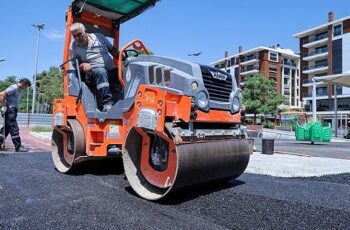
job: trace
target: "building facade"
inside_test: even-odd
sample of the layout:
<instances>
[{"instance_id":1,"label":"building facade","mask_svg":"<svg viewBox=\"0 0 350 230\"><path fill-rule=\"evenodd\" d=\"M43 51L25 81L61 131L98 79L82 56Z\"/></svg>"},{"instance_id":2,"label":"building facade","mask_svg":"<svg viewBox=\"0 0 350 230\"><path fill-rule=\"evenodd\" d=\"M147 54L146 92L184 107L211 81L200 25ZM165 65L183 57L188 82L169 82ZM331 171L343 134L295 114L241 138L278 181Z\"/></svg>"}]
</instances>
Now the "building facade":
<instances>
[{"instance_id":1,"label":"building facade","mask_svg":"<svg viewBox=\"0 0 350 230\"><path fill-rule=\"evenodd\" d=\"M298 33L292 36L299 39L300 45L300 54L301 60L300 64L301 78L301 99L306 105L306 110L311 112L312 104L312 77L326 76L346 73L350 71L350 15L334 21L334 13L329 11L328 18L328 22L324 24ZM322 116L323 119L334 122L334 97L335 89L332 84L323 82L317 82L316 90L317 100L317 114ZM338 124L347 124L347 119L350 114L350 89L346 87L336 87L338 115ZM348 125L342 125L344 128Z\"/></svg>"},{"instance_id":2,"label":"building facade","mask_svg":"<svg viewBox=\"0 0 350 230\"><path fill-rule=\"evenodd\" d=\"M229 56L227 50L225 53L225 58L212 62L211 65L217 68L230 73L234 78L235 76L238 85L243 89L246 81L252 76L260 73L267 79L273 80L276 86L276 90L279 95L284 95L287 101L283 104L288 108L301 108L300 97L300 85L299 68L300 60L299 56L289 49L283 49L278 45L269 47L260 46L246 51L240 46L237 54Z\"/></svg>"}]
</instances>

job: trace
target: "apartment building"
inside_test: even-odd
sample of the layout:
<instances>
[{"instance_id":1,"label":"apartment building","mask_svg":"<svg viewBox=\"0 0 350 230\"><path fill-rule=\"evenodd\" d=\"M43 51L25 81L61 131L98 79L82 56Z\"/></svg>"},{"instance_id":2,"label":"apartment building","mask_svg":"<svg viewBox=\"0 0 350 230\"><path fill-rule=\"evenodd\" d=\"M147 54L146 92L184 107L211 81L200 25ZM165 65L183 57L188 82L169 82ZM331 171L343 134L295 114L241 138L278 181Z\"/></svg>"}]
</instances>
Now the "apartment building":
<instances>
[{"instance_id":1,"label":"apartment building","mask_svg":"<svg viewBox=\"0 0 350 230\"><path fill-rule=\"evenodd\" d=\"M350 16L344 17L334 21L334 13L329 11L328 18L328 22L310 29L292 35L300 40L300 55L301 59L300 63L301 79L301 98L306 105L306 111L312 108L312 77L326 76L346 73L350 71ZM323 115L324 119L334 120L334 88L331 83L317 82L316 90L317 100L317 115ZM337 87L336 90L339 115L347 117L350 115L350 89L346 87ZM342 123L343 118L340 119Z\"/></svg>"},{"instance_id":2,"label":"apartment building","mask_svg":"<svg viewBox=\"0 0 350 230\"><path fill-rule=\"evenodd\" d=\"M225 58L210 63L210 65L230 73L235 79L243 90L244 85L248 78L259 73L263 75L267 79L273 80L276 86L276 90L279 95L285 96L286 100L285 106L288 108L301 108L300 97L300 87L299 66L300 60L299 55L295 54L291 49L282 49L278 43L276 46L267 47L261 46L245 51L244 52L242 46L239 47L237 54L229 56L227 50L225 53Z\"/></svg>"}]
</instances>

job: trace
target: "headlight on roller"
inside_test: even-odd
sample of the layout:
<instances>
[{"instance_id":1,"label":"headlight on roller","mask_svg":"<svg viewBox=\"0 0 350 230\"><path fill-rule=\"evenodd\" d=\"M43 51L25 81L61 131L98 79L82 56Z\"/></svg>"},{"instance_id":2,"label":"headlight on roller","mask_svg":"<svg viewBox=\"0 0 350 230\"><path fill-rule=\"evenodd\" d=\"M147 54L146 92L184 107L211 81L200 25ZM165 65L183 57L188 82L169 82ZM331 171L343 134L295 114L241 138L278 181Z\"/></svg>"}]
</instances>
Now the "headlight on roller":
<instances>
[{"instance_id":1,"label":"headlight on roller","mask_svg":"<svg viewBox=\"0 0 350 230\"><path fill-rule=\"evenodd\" d=\"M204 108L207 106L209 98L208 97L207 93L203 91L202 91L198 93L197 100L197 105L201 108L203 109Z\"/></svg>"},{"instance_id":2,"label":"headlight on roller","mask_svg":"<svg viewBox=\"0 0 350 230\"><path fill-rule=\"evenodd\" d=\"M239 97L235 97L233 98L232 107L232 111L231 111L232 113L237 112L238 112L240 108L240 103L241 105Z\"/></svg>"}]
</instances>

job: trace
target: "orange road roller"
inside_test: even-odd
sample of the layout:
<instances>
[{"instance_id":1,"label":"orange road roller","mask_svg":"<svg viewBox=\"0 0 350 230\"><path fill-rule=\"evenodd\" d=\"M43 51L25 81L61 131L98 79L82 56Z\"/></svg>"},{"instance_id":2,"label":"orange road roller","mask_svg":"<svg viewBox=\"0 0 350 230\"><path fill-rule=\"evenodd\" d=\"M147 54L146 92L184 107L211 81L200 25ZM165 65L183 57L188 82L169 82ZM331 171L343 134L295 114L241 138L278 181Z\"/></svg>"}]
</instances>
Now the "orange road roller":
<instances>
[{"instance_id":1,"label":"orange road roller","mask_svg":"<svg viewBox=\"0 0 350 230\"><path fill-rule=\"evenodd\" d=\"M133 190L141 197L148 200L157 200L178 189L213 181L236 178L242 174L246 168L252 151L251 142L240 127L240 109L242 98L241 90L237 85L236 81L230 74L211 67L166 57L151 55L141 40L134 40L119 49L119 39L120 25L157 4L157 0L108 0L104 1L90 0L75 0L69 8L66 17L66 36L63 65L64 99L55 99L53 113L52 158L56 169L62 173L70 173L78 168L81 162L98 159L122 158L125 174ZM70 59L70 47L72 40L70 26L76 22L83 23L89 33L101 33L110 39L119 51L118 56L113 60L117 70L114 78L109 85L114 101L112 108L106 112L100 110L96 100L96 86L91 85L83 78L80 70L72 66L79 66L78 59Z\"/></svg>"}]
</instances>

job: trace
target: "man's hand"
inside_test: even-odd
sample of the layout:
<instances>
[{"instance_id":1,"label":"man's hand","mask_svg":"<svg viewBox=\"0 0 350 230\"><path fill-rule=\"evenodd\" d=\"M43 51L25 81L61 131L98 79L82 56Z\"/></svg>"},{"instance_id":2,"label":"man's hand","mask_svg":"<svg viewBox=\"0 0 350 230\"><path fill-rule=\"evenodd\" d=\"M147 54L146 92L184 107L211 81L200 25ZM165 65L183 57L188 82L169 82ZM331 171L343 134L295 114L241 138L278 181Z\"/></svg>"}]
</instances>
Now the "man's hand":
<instances>
[{"instance_id":1,"label":"man's hand","mask_svg":"<svg viewBox=\"0 0 350 230\"><path fill-rule=\"evenodd\" d=\"M88 63L84 63L80 64L80 69L84 71L86 73L90 73L92 70L92 68L90 64Z\"/></svg>"},{"instance_id":2,"label":"man's hand","mask_svg":"<svg viewBox=\"0 0 350 230\"><path fill-rule=\"evenodd\" d=\"M0 110L2 116L4 116L7 111L7 107L2 107Z\"/></svg>"}]
</instances>

